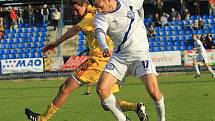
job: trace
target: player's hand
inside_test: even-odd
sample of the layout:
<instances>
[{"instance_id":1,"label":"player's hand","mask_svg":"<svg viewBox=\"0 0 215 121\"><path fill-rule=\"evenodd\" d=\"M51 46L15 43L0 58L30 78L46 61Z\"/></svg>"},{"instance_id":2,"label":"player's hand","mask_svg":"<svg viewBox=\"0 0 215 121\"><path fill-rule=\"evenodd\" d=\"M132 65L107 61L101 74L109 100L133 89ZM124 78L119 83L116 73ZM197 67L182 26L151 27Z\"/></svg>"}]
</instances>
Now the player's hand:
<instances>
[{"instance_id":1,"label":"player's hand","mask_svg":"<svg viewBox=\"0 0 215 121\"><path fill-rule=\"evenodd\" d=\"M110 57L112 55L112 51L111 50L107 48L108 49L103 50L103 57Z\"/></svg>"},{"instance_id":2,"label":"player's hand","mask_svg":"<svg viewBox=\"0 0 215 121\"><path fill-rule=\"evenodd\" d=\"M48 51L52 50L57 47L57 44L55 43L51 43L47 45L43 48L43 54L46 55Z\"/></svg>"}]
</instances>

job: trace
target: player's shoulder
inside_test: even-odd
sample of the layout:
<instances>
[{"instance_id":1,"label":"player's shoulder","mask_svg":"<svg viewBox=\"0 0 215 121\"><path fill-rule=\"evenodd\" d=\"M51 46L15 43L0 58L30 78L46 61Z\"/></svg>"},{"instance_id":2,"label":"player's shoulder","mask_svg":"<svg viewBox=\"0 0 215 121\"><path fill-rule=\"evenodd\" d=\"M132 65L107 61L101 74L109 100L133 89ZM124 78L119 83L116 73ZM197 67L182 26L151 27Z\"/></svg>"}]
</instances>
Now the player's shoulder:
<instances>
[{"instance_id":1,"label":"player's shoulder","mask_svg":"<svg viewBox=\"0 0 215 121\"><path fill-rule=\"evenodd\" d=\"M104 18L108 16L110 14L105 14L100 12L96 12L96 13L95 17L100 18Z\"/></svg>"},{"instance_id":2,"label":"player's shoulder","mask_svg":"<svg viewBox=\"0 0 215 121\"><path fill-rule=\"evenodd\" d=\"M87 13L81 21L85 22L86 23L90 22L91 23L94 19L95 14L93 13L89 13L91 12Z\"/></svg>"},{"instance_id":3,"label":"player's shoulder","mask_svg":"<svg viewBox=\"0 0 215 121\"><path fill-rule=\"evenodd\" d=\"M105 15L100 12L96 12L95 18L98 18L103 16Z\"/></svg>"},{"instance_id":4,"label":"player's shoulder","mask_svg":"<svg viewBox=\"0 0 215 121\"><path fill-rule=\"evenodd\" d=\"M108 19L108 14L104 14L99 12L97 12L94 18L94 22L103 21L107 21Z\"/></svg>"},{"instance_id":5,"label":"player's shoulder","mask_svg":"<svg viewBox=\"0 0 215 121\"><path fill-rule=\"evenodd\" d=\"M196 43L197 42L198 43L202 43L201 40L197 39Z\"/></svg>"},{"instance_id":6,"label":"player's shoulder","mask_svg":"<svg viewBox=\"0 0 215 121\"><path fill-rule=\"evenodd\" d=\"M134 6L142 6L144 1L145 0L119 0L119 2L123 4L123 3L128 4Z\"/></svg>"}]
</instances>

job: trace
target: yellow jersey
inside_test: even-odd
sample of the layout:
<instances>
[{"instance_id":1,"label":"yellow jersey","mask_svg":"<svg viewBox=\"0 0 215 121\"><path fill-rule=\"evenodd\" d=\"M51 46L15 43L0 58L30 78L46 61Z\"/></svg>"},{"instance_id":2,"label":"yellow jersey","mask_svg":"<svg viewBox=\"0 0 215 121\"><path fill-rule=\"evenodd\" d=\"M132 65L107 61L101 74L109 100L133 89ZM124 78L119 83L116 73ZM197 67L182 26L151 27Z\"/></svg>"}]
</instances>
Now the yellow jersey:
<instances>
[{"instance_id":1,"label":"yellow jersey","mask_svg":"<svg viewBox=\"0 0 215 121\"><path fill-rule=\"evenodd\" d=\"M86 39L85 46L86 44L86 46L89 50L89 57L95 59L93 60L100 61L108 60L110 59L102 56L102 51L97 40L95 39L94 32L94 20L95 12L93 10L95 9L93 8L89 5L87 9L89 11L91 11L87 13L82 20L78 25L82 30L85 35ZM106 37L106 42L109 48L112 50L114 45L111 39L107 36Z\"/></svg>"}]
</instances>

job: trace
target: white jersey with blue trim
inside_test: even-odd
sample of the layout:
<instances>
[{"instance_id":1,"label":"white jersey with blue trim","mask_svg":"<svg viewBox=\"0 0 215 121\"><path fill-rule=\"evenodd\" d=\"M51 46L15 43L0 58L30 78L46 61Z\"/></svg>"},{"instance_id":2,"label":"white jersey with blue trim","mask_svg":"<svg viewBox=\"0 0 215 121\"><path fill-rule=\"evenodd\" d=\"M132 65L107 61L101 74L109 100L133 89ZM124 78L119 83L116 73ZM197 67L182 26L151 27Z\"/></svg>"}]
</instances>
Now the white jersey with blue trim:
<instances>
[{"instance_id":1,"label":"white jersey with blue trim","mask_svg":"<svg viewBox=\"0 0 215 121\"><path fill-rule=\"evenodd\" d=\"M111 38L114 43L114 45L113 56L117 56L119 59L128 60L126 61L140 60L144 60L148 58L149 48L148 40L147 38L146 29L143 22L139 16L137 12L142 6L143 2L143 0L116 0L117 2L117 9L114 11L106 14L98 13L97 14L94 19L95 29L100 29Z\"/></svg>"},{"instance_id":2,"label":"white jersey with blue trim","mask_svg":"<svg viewBox=\"0 0 215 121\"><path fill-rule=\"evenodd\" d=\"M127 1L129 5L133 6L135 10L138 10L142 8L143 6L143 4L144 0L125 0L123 1Z\"/></svg>"},{"instance_id":3,"label":"white jersey with blue trim","mask_svg":"<svg viewBox=\"0 0 215 121\"><path fill-rule=\"evenodd\" d=\"M194 40L194 47L197 48L197 52L200 53L205 53L206 51L202 43L198 38L195 42Z\"/></svg>"}]
</instances>

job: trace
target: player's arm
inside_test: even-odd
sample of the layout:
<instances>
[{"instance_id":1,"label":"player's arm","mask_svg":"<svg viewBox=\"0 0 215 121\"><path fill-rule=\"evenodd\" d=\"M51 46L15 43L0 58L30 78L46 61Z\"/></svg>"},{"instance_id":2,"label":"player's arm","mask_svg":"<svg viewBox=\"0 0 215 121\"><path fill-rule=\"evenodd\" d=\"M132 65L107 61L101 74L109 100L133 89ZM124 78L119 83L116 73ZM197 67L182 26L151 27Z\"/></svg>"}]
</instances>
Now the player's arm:
<instances>
[{"instance_id":1,"label":"player's arm","mask_svg":"<svg viewBox=\"0 0 215 121\"><path fill-rule=\"evenodd\" d=\"M98 42L103 51L103 55L104 57L108 57L111 56L112 52L109 48L106 42L106 36L102 29L96 29L95 32Z\"/></svg>"},{"instance_id":2,"label":"player's arm","mask_svg":"<svg viewBox=\"0 0 215 121\"><path fill-rule=\"evenodd\" d=\"M104 57L108 57L111 56L112 52L110 48L108 46L106 42L106 32L108 28L108 26L109 26L106 18L105 17L98 14L97 14L94 19L95 33L97 40L100 46L103 51L103 55Z\"/></svg>"},{"instance_id":3,"label":"player's arm","mask_svg":"<svg viewBox=\"0 0 215 121\"><path fill-rule=\"evenodd\" d=\"M43 50L43 53L45 53L50 50L56 47L62 43L63 42L72 37L82 30L80 27L81 26L75 25L73 27L69 29L66 33L54 42L49 44L46 46L45 47Z\"/></svg>"}]
</instances>

